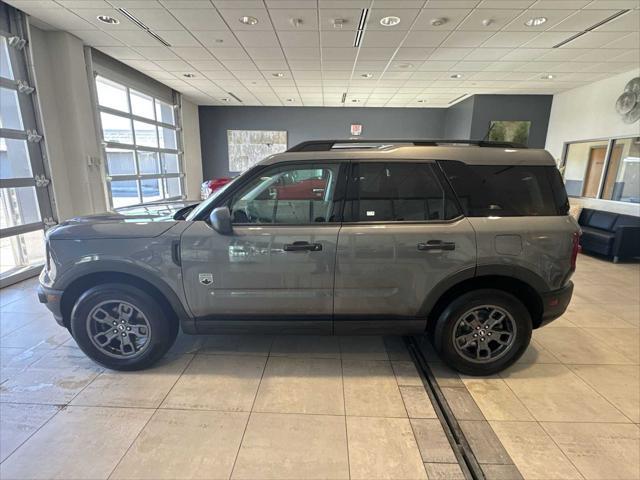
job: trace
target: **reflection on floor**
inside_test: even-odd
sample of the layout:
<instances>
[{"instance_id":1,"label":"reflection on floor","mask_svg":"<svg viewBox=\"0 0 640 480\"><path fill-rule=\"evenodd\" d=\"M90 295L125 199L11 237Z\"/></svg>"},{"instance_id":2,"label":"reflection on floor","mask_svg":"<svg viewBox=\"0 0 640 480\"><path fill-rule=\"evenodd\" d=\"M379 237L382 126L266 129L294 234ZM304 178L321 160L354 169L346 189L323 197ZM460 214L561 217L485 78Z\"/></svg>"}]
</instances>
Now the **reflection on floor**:
<instances>
[{"instance_id":1,"label":"reflection on floor","mask_svg":"<svg viewBox=\"0 0 640 480\"><path fill-rule=\"evenodd\" d=\"M154 369L128 374L106 371L89 361L37 301L32 280L0 292L0 478L246 478L454 479L463 477L407 352L399 339L372 337L180 337L168 357ZM635 479L640 477L639 413L640 265L612 264L582 255L579 260L574 301L565 317L534 333L533 345L517 365L493 378L462 378L442 366L433 352L429 356L432 368L489 478L516 479L612 478ZM487 447L497 435L508 453Z\"/></svg>"}]
</instances>

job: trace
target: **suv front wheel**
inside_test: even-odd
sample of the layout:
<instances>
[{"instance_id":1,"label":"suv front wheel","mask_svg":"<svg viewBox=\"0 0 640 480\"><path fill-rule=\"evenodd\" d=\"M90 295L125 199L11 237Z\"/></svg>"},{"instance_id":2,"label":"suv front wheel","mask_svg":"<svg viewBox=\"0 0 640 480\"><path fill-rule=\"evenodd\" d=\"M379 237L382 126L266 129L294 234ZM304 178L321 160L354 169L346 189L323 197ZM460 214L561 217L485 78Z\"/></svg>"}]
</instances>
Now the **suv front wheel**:
<instances>
[{"instance_id":1,"label":"suv front wheel","mask_svg":"<svg viewBox=\"0 0 640 480\"><path fill-rule=\"evenodd\" d=\"M469 292L459 297L449 304L437 321L434 337L434 346L444 361L456 370L469 375L488 375L497 373L515 362L525 351L530 341L532 330L532 323L530 313L520 300L507 292L491 289L483 289Z\"/></svg>"},{"instance_id":2,"label":"suv front wheel","mask_svg":"<svg viewBox=\"0 0 640 480\"><path fill-rule=\"evenodd\" d=\"M87 290L76 303L71 316L71 334L84 353L98 363L108 368L118 370L137 370L146 368L160 359L171 347L177 335L177 323L171 321L154 298L138 288L129 285L103 284Z\"/></svg>"}]
</instances>

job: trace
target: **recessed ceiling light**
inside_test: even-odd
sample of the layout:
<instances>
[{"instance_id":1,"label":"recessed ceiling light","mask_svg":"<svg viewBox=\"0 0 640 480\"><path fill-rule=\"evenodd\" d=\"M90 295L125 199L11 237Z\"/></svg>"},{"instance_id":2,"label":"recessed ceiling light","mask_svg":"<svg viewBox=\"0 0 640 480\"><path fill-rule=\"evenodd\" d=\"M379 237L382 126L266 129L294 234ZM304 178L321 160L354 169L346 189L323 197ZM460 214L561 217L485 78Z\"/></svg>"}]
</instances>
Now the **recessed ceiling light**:
<instances>
[{"instance_id":1,"label":"recessed ceiling light","mask_svg":"<svg viewBox=\"0 0 640 480\"><path fill-rule=\"evenodd\" d=\"M361 74L361 77L368 79L373 77L374 76L370 73L363 73L365 74Z\"/></svg>"},{"instance_id":2,"label":"recessed ceiling light","mask_svg":"<svg viewBox=\"0 0 640 480\"><path fill-rule=\"evenodd\" d=\"M276 73L273 73L272 76L277 78L281 78L284 77L284 74L280 72Z\"/></svg>"},{"instance_id":3,"label":"recessed ceiling light","mask_svg":"<svg viewBox=\"0 0 640 480\"><path fill-rule=\"evenodd\" d=\"M461 78L463 76L460 74L452 74L450 77L450 78L455 79Z\"/></svg>"},{"instance_id":4,"label":"recessed ceiling light","mask_svg":"<svg viewBox=\"0 0 640 480\"><path fill-rule=\"evenodd\" d=\"M410 63L402 63L397 65L397 67L401 69L409 69L413 68L414 65Z\"/></svg>"},{"instance_id":5,"label":"recessed ceiling light","mask_svg":"<svg viewBox=\"0 0 640 480\"><path fill-rule=\"evenodd\" d=\"M217 39L215 39L215 43L224 43L224 40L219 38Z\"/></svg>"},{"instance_id":6,"label":"recessed ceiling light","mask_svg":"<svg viewBox=\"0 0 640 480\"><path fill-rule=\"evenodd\" d=\"M542 25L542 24L546 23L547 19L546 17L535 17L527 20L524 24L526 26L530 27L534 27Z\"/></svg>"},{"instance_id":7,"label":"recessed ceiling light","mask_svg":"<svg viewBox=\"0 0 640 480\"><path fill-rule=\"evenodd\" d=\"M482 23L482 25L486 27L494 23L494 20L490 18L485 18L487 19L483 19L481 23Z\"/></svg>"},{"instance_id":8,"label":"recessed ceiling light","mask_svg":"<svg viewBox=\"0 0 640 480\"><path fill-rule=\"evenodd\" d=\"M546 75L544 75L540 78L543 79L550 80L554 78L554 75L550 74Z\"/></svg>"},{"instance_id":9,"label":"recessed ceiling light","mask_svg":"<svg viewBox=\"0 0 640 480\"><path fill-rule=\"evenodd\" d=\"M230 98L226 97L219 99L224 102L229 102L230 100Z\"/></svg>"},{"instance_id":10,"label":"recessed ceiling light","mask_svg":"<svg viewBox=\"0 0 640 480\"><path fill-rule=\"evenodd\" d=\"M418 101L417 99L417 103L424 103L427 101L423 99L419 99Z\"/></svg>"},{"instance_id":11,"label":"recessed ceiling light","mask_svg":"<svg viewBox=\"0 0 640 480\"><path fill-rule=\"evenodd\" d=\"M258 19L254 17L250 16L243 16L239 18L240 23L247 25L255 25L258 23Z\"/></svg>"},{"instance_id":12,"label":"recessed ceiling light","mask_svg":"<svg viewBox=\"0 0 640 480\"><path fill-rule=\"evenodd\" d=\"M195 76L195 74L191 73L185 73L182 75L186 78L194 78Z\"/></svg>"},{"instance_id":13,"label":"recessed ceiling light","mask_svg":"<svg viewBox=\"0 0 640 480\"><path fill-rule=\"evenodd\" d=\"M380 25L387 27L394 26L399 24L401 20L399 17L395 16L386 16L388 17L383 17L380 21Z\"/></svg>"},{"instance_id":14,"label":"recessed ceiling light","mask_svg":"<svg viewBox=\"0 0 640 480\"><path fill-rule=\"evenodd\" d=\"M430 22L432 26L440 26L446 23L448 19L444 18L435 18L430 21Z\"/></svg>"},{"instance_id":15,"label":"recessed ceiling light","mask_svg":"<svg viewBox=\"0 0 640 480\"><path fill-rule=\"evenodd\" d=\"M351 102L356 103L360 102L360 100L358 99L351 99Z\"/></svg>"},{"instance_id":16,"label":"recessed ceiling light","mask_svg":"<svg viewBox=\"0 0 640 480\"><path fill-rule=\"evenodd\" d=\"M100 21L107 24L119 24L120 22L119 20L110 16L106 15L98 15L96 18Z\"/></svg>"},{"instance_id":17,"label":"recessed ceiling light","mask_svg":"<svg viewBox=\"0 0 640 480\"><path fill-rule=\"evenodd\" d=\"M293 102L296 100L293 98L287 98L286 101L289 102Z\"/></svg>"}]
</instances>

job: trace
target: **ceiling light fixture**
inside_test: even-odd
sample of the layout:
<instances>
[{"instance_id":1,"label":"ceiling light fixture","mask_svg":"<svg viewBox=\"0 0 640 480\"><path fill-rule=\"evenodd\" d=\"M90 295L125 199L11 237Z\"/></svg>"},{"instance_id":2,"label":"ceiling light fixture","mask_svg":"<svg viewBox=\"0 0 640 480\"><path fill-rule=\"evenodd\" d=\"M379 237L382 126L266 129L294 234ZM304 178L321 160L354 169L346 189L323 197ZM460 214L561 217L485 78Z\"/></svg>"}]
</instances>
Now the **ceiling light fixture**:
<instances>
[{"instance_id":1,"label":"ceiling light fixture","mask_svg":"<svg viewBox=\"0 0 640 480\"><path fill-rule=\"evenodd\" d=\"M481 23L482 23L482 25L486 27L494 23L494 20L490 18L486 18L488 19L483 19Z\"/></svg>"},{"instance_id":2,"label":"ceiling light fixture","mask_svg":"<svg viewBox=\"0 0 640 480\"><path fill-rule=\"evenodd\" d=\"M354 103L358 103L361 101L358 99L351 99L351 102Z\"/></svg>"},{"instance_id":3,"label":"ceiling light fixture","mask_svg":"<svg viewBox=\"0 0 640 480\"><path fill-rule=\"evenodd\" d=\"M360 75L362 76L360 77L366 78L364 79L369 79L373 77L373 74L369 73L364 73Z\"/></svg>"},{"instance_id":4,"label":"ceiling light fixture","mask_svg":"<svg viewBox=\"0 0 640 480\"><path fill-rule=\"evenodd\" d=\"M399 24L401 20L399 17L395 16L386 16L388 17L383 17L380 21L381 26L389 27L394 26Z\"/></svg>"},{"instance_id":5,"label":"ceiling light fixture","mask_svg":"<svg viewBox=\"0 0 640 480\"><path fill-rule=\"evenodd\" d=\"M120 22L119 20L110 16L106 15L98 15L96 18L100 21L104 23L113 25L115 24L119 24Z\"/></svg>"},{"instance_id":6,"label":"ceiling light fixture","mask_svg":"<svg viewBox=\"0 0 640 480\"><path fill-rule=\"evenodd\" d=\"M414 65L410 63L402 63L397 65L397 67L401 69L409 69L413 68Z\"/></svg>"},{"instance_id":7,"label":"ceiling light fixture","mask_svg":"<svg viewBox=\"0 0 640 480\"><path fill-rule=\"evenodd\" d=\"M258 23L258 19L254 17L250 16L243 16L239 18L240 23L252 26L257 24Z\"/></svg>"},{"instance_id":8,"label":"ceiling light fixture","mask_svg":"<svg viewBox=\"0 0 640 480\"><path fill-rule=\"evenodd\" d=\"M458 79L462 77L462 75L457 73L455 74L453 74L449 77L453 79Z\"/></svg>"},{"instance_id":9,"label":"ceiling light fixture","mask_svg":"<svg viewBox=\"0 0 640 480\"><path fill-rule=\"evenodd\" d=\"M547 75L543 75L541 78L541 79L550 80L556 77L553 76L555 75L549 74Z\"/></svg>"},{"instance_id":10,"label":"ceiling light fixture","mask_svg":"<svg viewBox=\"0 0 640 480\"><path fill-rule=\"evenodd\" d=\"M117 11L123 15L129 20L165 46L169 47L173 46L159 35L150 29L150 28L134 15L124 8L117 8Z\"/></svg>"},{"instance_id":11,"label":"ceiling light fixture","mask_svg":"<svg viewBox=\"0 0 640 480\"><path fill-rule=\"evenodd\" d=\"M361 44L363 38L366 25L369 12L369 9L365 8L366 9L362 9L354 42L354 47L359 48Z\"/></svg>"},{"instance_id":12,"label":"ceiling light fixture","mask_svg":"<svg viewBox=\"0 0 640 480\"><path fill-rule=\"evenodd\" d=\"M545 17L535 17L527 20L524 24L525 26L532 27L536 27L541 25L547 22L547 18Z\"/></svg>"},{"instance_id":13,"label":"ceiling light fixture","mask_svg":"<svg viewBox=\"0 0 640 480\"><path fill-rule=\"evenodd\" d=\"M552 48L559 48L590 32L603 25L612 21L617 18L630 12L632 9L625 9L619 11L603 20L589 27L582 31L577 33L562 41L557 44L552 46Z\"/></svg>"},{"instance_id":14,"label":"ceiling light fixture","mask_svg":"<svg viewBox=\"0 0 640 480\"><path fill-rule=\"evenodd\" d=\"M195 76L195 74L191 73L183 73L183 76L186 78L194 78Z\"/></svg>"},{"instance_id":15,"label":"ceiling light fixture","mask_svg":"<svg viewBox=\"0 0 640 480\"><path fill-rule=\"evenodd\" d=\"M293 102L296 100L293 98L287 98L286 101L289 102Z\"/></svg>"},{"instance_id":16,"label":"ceiling light fixture","mask_svg":"<svg viewBox=\"0 0 640 480\"><path fill-rule=\"evenodd\" d=\"M347 22L347 19L337 18L336 19L332 19L332 21L331 22L334 29L342 29L343 27Z\"/></svg>"},{"instance_id":17,"label":"ceiling light fixture","mask_svg":"<svg viewBox=\"0 0 640 480\"><path fill-rule=\"evenodd\" d=\"M219 99L224 102L229 102L230 100L230 98L226 97Z\"/></svg>"},{"instance_id":18,"label":"ceiling light fixture","mask_svg":"<svg viewBox=\"0 0 640 480\"><path fill-rule=\"evenodd\" d=\"M295 28L298 28L302 26L303 22L304 21L300 18L292 18L291 17L290 22Z\"/></svg>"},{"instance_id":19,"label":"ceiling light fixture","mask_svg":"<svg viewBox=\"0 0 640 480\"><path fill-rule=\"evenodd\" d=\"M276 72L278 73L273 73L272 76L276 78L283 78L284 76L284 74L280 72Z\"/></svg>"},{"instance_id":20,"label":"ceiling light fixture","mask_svg":"<svg viewBox=\"0 0 640 480\"><path fill-rule=\"evenodd\" d=\"M217 39L215 39L215 43L224 43L224 40L219 38Z\"/></svg>"},{"instance_id":21,"label":"ceiling light fixture","mask_svg":"<svg viewBox=\"0 0 640 480\"><path fill-rule=\"evenodd\" d=\"M417 99L417 103L424 103L427 101L423 99L419 99L418 101Z\"/></svg>"},{"instance_id":22,"label":"ceiling light fixture","mask_svg":"<svg viewBox=\"0 0 640 480\"><path fill-rule=\"evenodd\" d=\"M430 24L435 27L443 25L447 22L447 19L445 18L435 18L430 21Z\"/></svg>"}]
</instances>

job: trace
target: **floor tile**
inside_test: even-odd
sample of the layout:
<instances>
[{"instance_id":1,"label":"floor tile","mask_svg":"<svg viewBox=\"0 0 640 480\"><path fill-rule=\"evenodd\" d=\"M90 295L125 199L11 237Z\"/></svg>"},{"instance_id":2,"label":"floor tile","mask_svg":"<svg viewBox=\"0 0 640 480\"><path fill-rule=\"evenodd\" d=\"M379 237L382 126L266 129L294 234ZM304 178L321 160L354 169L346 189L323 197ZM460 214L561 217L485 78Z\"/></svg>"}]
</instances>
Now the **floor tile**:
<instances>
[{"instance_id":1,"label":"floor tile","mask_svg":"<svg viewBox=\"0 0 640 480\"><path fill-rule=\"evenodd\" d=\"M377 336L341 336L339 339L342 358L352 360L389 360L383 337Z\"/></svg>"},{"instance_id":2,"label":"floor tile","mask_svg":"<svg viewBox=\"0 0 640 480\"><path fill-rule=\"evenodd\" d=\"M72 404L76 405L97 406L114 406L148 408L157 408L169 392L193 357L192 355L181 355L162 358L159 363L148 369L131 372L106 371L102 373L73 400Z\"/></svg>"},{"instance_id":3,"label":"floor tile","mask_svg":"<svg viewBox=\"0 0 640 480\"><path fill-rule=\"evenodd\" d=\"M345 479L349 478L349 465L344 417L339 416L259 413L252 413L241 446L232 476L233 479Z\"/></svg>"},{"instance_id":4,"label":"floor tile","mask_svg":"<svg viewBox=\"0 0 640 480\"><path fill-rule=\"evenodd\" d=\"M640 423L640 368L635 365L573 365L569 367L572 371L604 397L629 418L633 423Z\"/></svg>"},{"instance_id":5,"label":"floor tile","mask_svg":"<svg viewBox=\"0 0 640 480\"><path fill-rule=\"evenodd\" d=\"M626 417L564 365L544 364L530 366L522 370L511 369L504 372L500 375L537 421L574 421L603 422L629 422Z\"/></svg>"},{"instance_id":6,"label":"floor tile","mask_svg":"<svg viewBox=\"0 0 640 480\"><path fill-rule=\"evenodd\" d=\"M395 374L398 385L407 385L423 387L422 379L416 368L414 363L411 361L392 361L392 367Z\"/></svg>"},{"instance_id":7,"label":"floor tile","mask_svg":"<svg viewBox=\"0 0 640 480\"><path fill-rule=\"evenodd\" d=\"M346 410L347 415L394 417L406 417L407 415L401 395L390 363L382 361L369 361L343 360L344 390Z\"/></svg>"},{"instance_id":8,"label":"floor tile","mask_svg":"<svg viewBox=\"0 0 640 480\"><path fill-rule=\"evenodd\" d=\"M111 479L144 479L148 480L173 479L229 479L248 418L249 413L233 413L229 412L158 410L147 424L112 474Z\"/></svg>"},{"instance_id":9,"label":"floor tile","mask_svg":"<svg viewBox=\"0 0 640 480\"><path fill-rule=\"evenodd\" d=\"M151 416L152 410L80 407L69 407L59 412L5 461L0 466L0 477L7 479L62 479L66 480L83 479L106 479Z\"/></svg>"},{"instance_id":10,"label":"floor tile","mask_svg":"<svg viewBox=\"0 0 640 480\"><path fill-rule=\"evenodd\" d=\"M411 419L411 424L421 455L423 461L431 463L458 463L449 441L444 431L439 419Z\"/></svg>"},{"instance_id":11,"label":"floor tile","mask_svg":"<svg viewBox=\"0 0 640 480\"><path fill-rule=\"evenodd\" d=\"M633 304L621 303L623 304L607 304L606 308L618 317L622 319L633 327L640 328L640 307L637 303Z\"/></svg>"},{"instance_id":12,"label":"floor tile","mask_svg":"<svg viewBox=\"0 0 640 480\"><path fill-rule=\"evenodd\" d=\"M511 459L498 439L487 421L460 421L459 424L477 460L481 464L512 464Z\"/></svg>"},{"instance_id":13,"label":"floor tile","mask_svg":"<svg viewBox=\"0 0 640 480\"><path fill-rule=\"evenodd\" d=\"M408 351L405 343L403 337L399 336L384 336L383 340L388 356L390 360L411 361L411 356Z\"/></svg>"},{"instance_id":14,"label":"floor tile","mask_svg":"<svg viewBox=\"0 0 640 480\"><path fill-rule=\"evenodd\" d=\"M195 354L203 347L209 337L205 335L189 335L180 332L168 353L177 355L182 354Z\"/></svg>"},{"instance_id":15,"label":"floor tile","mask_svg":"<svg viewBox=\"0 0 640 480\"><path fill-rule=\"evenodd\" d=\"M230 411L250 411L257 391L266 361L266 357L243 356L207 355L197 354L168 395L161 408L194 409L204 409Z\"/></svg>"},{"instance_id":16,"label":"floor tile","mask_svg":"<svg viewBox=\"0 0 640 480\"><path fill-rule=\"evenodd\" d=\"M51 322L56 323L47 307L40 303L37 296L37 292L32 290L25 290L25 295L15 301L9 303L0 307L0 315L3 315L7 313L20 313L43 314L49 315Z\"/></svg>"},{"instance_id":17,"label":"floor tile","mask_svg":"<svg viewBox=\"0 0 640 480\"><path fill-rule=\"evenodd\" d=\"M524 365L546 363L560 363L562 362L533 338L522 356L516 361L516 365Z\"/></svg>"},{"instance_id":18,"label":"floor tile","mask_svg":"<svg viewBox=\"0 0 640 480\"><path fill-rule=\"evenodd\" d=\"M635 328L621 329L612 329L605 331L598 329L585 328L585 332L600 340L608 346L610 350L617 352L636 365L640 363L640 329ZM594 362L583 362L586 363L596 363Z\"/></svg>"},{"instance_id":19,"label":"floor tile","mask_svg":"<svg viewBox=\"0 0 640 480\"><path fill-rule=\"evenodd\" d=\"M27 367L32 364L40 358L46 353L46 350L38 349L10 348L0 348L0 383L2 383L15 374L22 371Z\"/></svg>"},{"instance_id":20,"label":"floor tile","mask_svg":"<svg viewBox=\"0 0 640 480\"><path fill-rule=\"evenodd\" d=\"M594 304L577 304L575 305L570 305L561 318L570 320L576 327L591 328L628 328L632 325L615 315L611 310L604 305ZM556 323L555 321L550 324Z\"/></svg>"},{"instance_id":21,"label":"floor tile","mask_svg":"<svg viewBox=\"0 0 640 480\"><path fill-rule=\"evenodd\" d=\"M399 388L407 413L410 418L437 418L434 408L430 399L423 386L400 386Z\"/></svg>"},{"instance_id":22,"label":"floor tile","mask_svg":"<svg viewBox=\"0 0 640 480\"><path fill-rule=\"evenodd\" d=\"M257 396L253 411L264 412L325 414L344 415L344 405L341 361L337 359L270 357L267 363Z\"/></svg>"},{"instance_id":23,"label":"floor tile","mask_svg":"<svg viewBox=\"0 0 640 480\"><path fill-rule=\"evenodd\" d=\"M51 320L46 314L38 313L39 314L27 313L16 313L2 312L0 315L0 337L4 337L18 329L23 327L35 321L43 323L47 321L50 322ZM0 345L3 343L0 339Z\"/></svg>"},{"instance_id":24,"label":"floor tile","mask_svg":"<svg viewBox=\"0 0 640 480\"><path fill-rule=\"evenodd\" d=\"M38 348L49 349L54 349L66 341L70 338L70 333L64 328L60 326L51 318L49 322L35 321L31 321L23 326L0 338L0 347Z\"/></svg>"},{"instance_id":25,"label":"floor tile","mask_svg":"<svg viewBox=\"0 0 640 480\"><path fill-rule=\"evenodd\" d=\"M458 464L436 463L425 463L425 467L428 475L429 480L465 480L465 477Z\"/></svg>"},{"instance_id":26,"label":"floor tile","mask_svg":"<svg viewBox=\"0 0 640 480\"><path fill-rule=\"evenodd\" d=\"M349 446L349 460L351 479L356 480L395 479L427 479L426 471L408 419L392 418L347 417L347 430Z\"/></svg>"},{"instance_id":27,"label":"floor tile","mask_svg":"<svg viewBox=\"0 0 640 480\"><path fill-rule=\"evenodd\" d=\"M10 454L59 411L59 407L47 405L33 405L0 403L0 462L4 461Z\"/></svg>"},{"instance_id":28,"label":"floor tile","mask_svg":"<svg viewBox=\"0 0 640 480\"><path fill-rule=\"evenodd\" d=\"M513 420L532 421L534 419L522 403L511 390L505 381L498 376L481 378L477 377L463 377L463 382L484 416L488 420Z\"/></svg>"},{"instance_id":29,"label":"floor tile","mask_svg":"<svg viewBox=\"0 0 640 480\"><path fill-rule=\"evenodd\" d=\"M457 420L484 420L485 418L466 388L457 388L445 387L440 389L445 397L450 408L455 416Z\"/></svg>"},{"instance_id":30,"label":"floor tile","mask_svg":"<svg viewBox=\"0 0 640 480\"><path fill-rule=\"evenodd\" d=\"M438 385L441 387L464 387L464 385L460 378L460 374L452 369L441 363L429 363L429 367L437 381Z\"/></svg>"},{"instance_id":31,"label":"floor tile","mask_svg":"<svg viewBox=\"0 0 640 480\"><path fill-rule=\"evenodd\" d=\"M564 363L573 364L631 364L631 360L618 351L612 348L601 339L587 333L587 329L581 328L567 328L563 327L550 329L544 327L534 332L534 339ZM611 329L608 333L621 330L619 329Z\"/></svg>"},{"instance_id":32,"label":"floor tile","mask_svg":"<svg viewBox=\"0 0 640 480\"><path fill-rule=\"evenodd\" d=\"M238 355L263 356L268 356L273 339L273 337L265 335L209 335L198 353L209 354Z\"/></svg>"},{"instance_id":33,"label":"floor tile","mask_svg":"<svg viewBox=\"0 0 640 480\"><path fill-rule=\"evenodd\" d=\"M543 423L542 427L587 480L596 479L606 480L623 479L635 479L640 478L640 429L635 425L611 424L563 423Z\"/></svg>"},{"instance_id":34,"label":"floor tile","mask_svg":"<svg viewBox=\"0 0 640 480\"><path fill-rule=\"evenodd\" d=\"M499 465L485 464L481 466L481 467L485 476L485 480L523 480L523 478L519 471L515 465Z\"/></svg>"},{"instance_id":35,"label":"floor tile","mask_svg":"<svg viewBox=\"0 0 640 480\"><path fill-rule=\"evenodd\" d=\"M491 421L490 424L523 477L528 480L565 480L582 479L581 475L537 422L511 422Z\"/></svg>"},{"instance_id":36,"label":"floor tile","mask_svg":"<svg viewBox=\"0 0 640 480\"><path fill-rule=\"evenodd\" d=\"M329 358L338 359L341 357L338 337L330 336L298 335L283 335L275 338L271 347L271 356L303 357L318 358Z\"/></svg>"}]
</instances>

